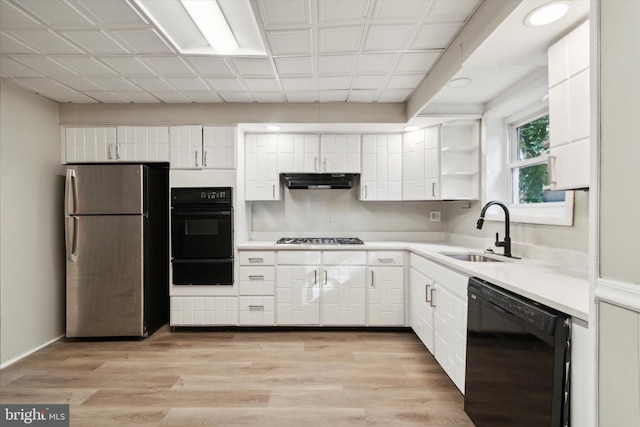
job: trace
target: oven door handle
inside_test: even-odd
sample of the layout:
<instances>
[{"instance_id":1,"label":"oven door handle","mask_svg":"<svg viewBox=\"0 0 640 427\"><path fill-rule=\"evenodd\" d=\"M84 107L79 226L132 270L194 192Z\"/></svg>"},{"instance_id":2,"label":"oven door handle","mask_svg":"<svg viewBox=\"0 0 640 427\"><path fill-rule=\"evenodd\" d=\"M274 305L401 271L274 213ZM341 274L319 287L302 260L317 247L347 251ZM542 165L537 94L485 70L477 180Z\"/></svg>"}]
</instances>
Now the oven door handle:
<instances>
[{"instance_id":1,"label":"oven door handle","mask_svg":"<svg viewBox=\"0 0 640 427\"><path fill-rule=\"evenodd\" d=\"M213 217L222 216L224 217L232 215L232 211L228 210L229 211L219 211L215 212L207 211L190 211L176 210L174 207L173 213L174 217L200 217L204 216Z\"/></svg>"}]
</instances>

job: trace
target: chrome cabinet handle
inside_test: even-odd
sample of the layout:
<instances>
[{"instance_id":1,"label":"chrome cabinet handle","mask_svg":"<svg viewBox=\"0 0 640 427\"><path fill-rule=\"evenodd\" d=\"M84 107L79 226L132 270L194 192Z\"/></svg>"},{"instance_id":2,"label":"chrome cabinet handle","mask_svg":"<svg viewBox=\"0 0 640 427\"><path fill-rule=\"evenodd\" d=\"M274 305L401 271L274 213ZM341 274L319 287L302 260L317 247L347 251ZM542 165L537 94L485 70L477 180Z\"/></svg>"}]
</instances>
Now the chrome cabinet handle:
<instances>
[{"instance_id":1,"label":"chrome cabinet handle","mask_svg":"<svg viewBox=\"0 0 640 427\"><path fill-rule=\"evenodd\" d=\"M107 159L109 160L113 160L112 152L111 150L112 144L108 144L107 147Z\"/></svg>"},{"instance_id":2,"label":"chrome cabinet handle","mask_svg":"<svg viewBox=\"0 0 640 427\"><path fill-rule=\"evenodd\" d=\"M272 198L275 199L276 197L275 184L273 184L272 187Z\"/></svg>"},{"instance_id":3,"label":"chrome cabinet handle","mask_svg":"<svg viewBox=\"0 0 640 427\"><path fill-rule=\"evenodd\" d=\"M432 183L432 195L435 199L436 195L436 183L434 183L436 182Z\"/></svg>"},{"instance_id":4,"label":"chrome cabinet handle","mask_svg":"<svg viewBox=\"0 0 640 427\"><path fill-rule=\"evenodd\" d=\"M548 169L548 182L551 187L552 187L557 183L553 175L553 171L555 166L556 166L556 156L550 155L549 155L547 160L548 166L547 171Z\"/></svg>"},{"instance_id":5,"label":"chrome cabinet handle","mask_svg":"<svg viewBox=\"0 0 640 427\"><path fill-rule=\"evenodd\" d=\"M434 294L436 290L435 288L432 288L430 294L430 303L431 307L435 308L436 306L436 304L434 302Z\"/></svg>"},{"instance_id":6,"label":"chrome cabinet handle","mask_svg":"<svg viewBox=\"0 0 640 427\"><path fill-rule=\"evenodd\" d=\"M264 280L264 275L249 275L249 280Z\"/></svg>"},{"instance_id":7,"label":"chrome cabinet handle","mask_svg":"<svg viewBox=\"0 0 640 427\"><path fill-rule=\"evenodd\" d=\"M371 274L371 286L374 287L374 272L372 269Z\"/></svg>"},{"instance_id":8,"label":"chrome cabinet handle","mask_svg":"<svg viewBox=\"0 0 640 427\"><path fill-rule=\"evenodd\" d=\"M378 261L382 263L389 263L394 262L394 258L378 258Z\"/></svg>"},{"instance_id":9,"label":"chrome cabinet handle","mask_svg":"<svg viewBox=\"0 0 640 427\"><path fill-rule=\"evenodd\" d=\"M328 273L325 269L324 285L326 286L328 282Z\"/></svg>"},{"instance_id":10,"label":"chrome cabinet handle","mask_svg":"<svg viewBox=\"0 0 640 427\"><path fill-rule=\"evenodd\" d=\"M364 199L366 200L368 197L367 185L365 183L364 188Z\"/></svg>"},{"instance_id":11,"label":"chrome cabinet handle","mask_svg":"<svg viewBox=\"0 0 640 427\"><path fill-rule=\"evenodd\" d=\"M251 263L260 263L264 262L264 258L250 258L247 260Z\"/></svg>"},{"instance_id":12,"label":"chrome cabinet handle","mask_svg":"<svg viewBox=\"0 0 640 427\"><path fill-rule=\"evenodd\" d=\"M264 310L264 305L249 305L249 310Z\"/></svg>"},{"instance_id":13,"label":"chrome cabinet handle","mask_svg":"<svg viewBox=\"0 0 640 427\"><path fill-rule=\"evenodd\" d=\"M198 150L196 150L195 153L195 167L198 167L199 166L198 159Z\"/></svg>"},{"instance_id":14,"label":"chrome cabinet handle","mask_svg":"<svg viewBox=\"0 0 640 427\"><path fill-rule=\"evenodd\" d=\"M207 151L203 151L203 166L206 167L207 167Z\"/></svg>"},{"instance_id":15,"label":"chrome cabinet handle","mask_svg":"<svg viewBox=\"0 0 640 427\"><path fill-rule=\"evenodd\" d=\"M323 171L327 171L326 163L327 161L326 157L324 158L323 159Z\"/></svg>"},{"instance_id":16,"label":"chrome cabinet handle","mask_svg":"<svg viewBox=\"0 0 640 427\"><path fill-rule=\"evenodd\" d=\"M425 302L430 303L431 303L430 293L430 289L431 285L427 284L425 286Z\"/></svg>"},{"instance_id":17,"label":"chrome cabinet handle","mask_svg":"<svg viewBox=\"0 0 640 427\"><path fill-rule=\"evenodd\" d=\"M121 159L119 147L120 147L120 144L118 143L117 142L115 147L116 149L116 160L120 160Z\"/></svg>"}]
</instances>

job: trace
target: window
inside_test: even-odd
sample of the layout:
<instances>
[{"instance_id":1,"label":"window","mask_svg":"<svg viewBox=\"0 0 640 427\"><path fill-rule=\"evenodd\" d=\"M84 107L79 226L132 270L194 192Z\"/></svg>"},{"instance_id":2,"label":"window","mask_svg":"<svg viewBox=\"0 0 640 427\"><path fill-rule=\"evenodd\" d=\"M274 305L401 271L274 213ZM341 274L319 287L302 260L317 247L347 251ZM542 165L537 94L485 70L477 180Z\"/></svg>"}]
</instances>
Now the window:
<instances>
[{"instance_id":1,"label":"window","mask_svg":"<svg viewBox=\"0 0 640 427\"><path fill-rule=\"evenodd\" d=\"M543 191L547 183L547 162L549 129L549 116L546 111L542 113L510 125L509 142L511 157L509 166L511 179L511 203L518 204L561 202L565 201L565 191Z\"/></svg>"}]
</instances>

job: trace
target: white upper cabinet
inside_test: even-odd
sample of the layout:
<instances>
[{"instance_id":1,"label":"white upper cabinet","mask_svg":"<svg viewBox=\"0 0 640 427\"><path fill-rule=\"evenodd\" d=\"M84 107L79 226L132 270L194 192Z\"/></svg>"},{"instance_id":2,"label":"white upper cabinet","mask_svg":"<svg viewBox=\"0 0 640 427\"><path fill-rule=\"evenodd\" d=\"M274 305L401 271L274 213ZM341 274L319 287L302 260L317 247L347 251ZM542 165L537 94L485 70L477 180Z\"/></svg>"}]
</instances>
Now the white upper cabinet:
<instances>
[{"instance_id":1,"label":"white upper cabinet","mask_svg":"<svg viewBox=\"0 0 640 427\"><path fill-rule=\"evenodd\" d=\"M435 200L439 199L440 178L439 150L440 126L433 126L425 129L403 134L403 149L402 172L403 179L402 194L402 200Z\"/></svg>"},{"instance_id":2,"label":"white upper cabinet","mask_svg":"<svg viewBox=\"0 0 640 427\"><path fill-rule=\"evenodd\" d=\"M236 131L234 127L217 127L194 125L188 126L176 126L170 127L171 169L235 169L235 155Z\"/></svg>"},{"instance_id":3,"label":"white upper cabinet","mask_svg":"<svg viewBox=\"0 0 640 427\"><path fill-rule=\"evenodd\" d=\"M550 149L548 159L549 190L565 190L589 187L590 118L589 21L586 21L548 49L549 105Z\"/></svg>"},{"instance_id":4,"label":"white upper cabinet","mask_svg":"<svg viewBox=\"0 0 640 427\"><path fill-rule=\"evenodd\" d=\"M98 163L123 162L169 162L169 138L168 127L164 126L155 127L137 126L108 126L100 127L64 128L65 163Z\"/></svg>"},{"instance_id":5,"label":"white upper cabinet","mask_svg":"<svg viewBox=\"0 0 640 427\"><path fill-rule=\"evenodd\" d=\"M279 157L279 172L326 173L360 173L360 135L326 135L304 134L277 134Z\"/></svg>"},{"instance_id":6,"label":"white upper cabinet","mask_svg":"<svg viewBox=\"0 0 640 427\"><path fill-rule=\"evenodd\" d=\"M389 201L402 199L402 136L398 134L391 134L387 135L362 135L362 167L360 185L360 201Z\"/></svg>"},{"instance_id":7,"label":"white upper cabinet","mask_svg":"<svg viewBox=\"0 0 640 427\"><path fill-rule=\"evenodd\" d=\"M224 127L220 126L214 127L210 126L203 127L202 160L202 169L236 169L236 128L231 126Z\"/></svg>"},{"instance_id":8,"label":"white upper cabinet","mask_svg":"<svg viewBox=\"0 0 640 427\"><path fill-rule=\"evenodd\" d=\"M280 200L281 190L278 167L278 146L277 135L271 134L247 134L245 138L245 199L248 201L267 201Z\"/></svg>"},{"instance_id":9,"label":"white upper cabinet","mask_svg":"<svg viewBox=\"0 0 640 427\"><path fill-rule=\"evenodd\" d=\"M116 162L116 127L90 127L74 128L68 127L63 129L64 153L64 163L81 163L112 162Z\"/></svg>"}]
</instances>

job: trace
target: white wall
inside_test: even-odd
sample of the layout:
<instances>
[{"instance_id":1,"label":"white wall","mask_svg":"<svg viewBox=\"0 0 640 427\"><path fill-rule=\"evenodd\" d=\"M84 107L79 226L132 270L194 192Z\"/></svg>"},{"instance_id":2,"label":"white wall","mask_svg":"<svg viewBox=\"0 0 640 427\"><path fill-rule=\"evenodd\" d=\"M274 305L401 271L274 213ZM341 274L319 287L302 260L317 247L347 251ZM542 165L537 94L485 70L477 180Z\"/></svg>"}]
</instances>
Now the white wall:
<instances>
[{"instance_id":1,"label":"white wall","mask_svg":"<svg viewBox=\"0 0 640 427\"><path fill-rule=\"evenodd\" d=\"M60 131L58 125L58 104L14 86L4 81L0 81L0 337L0 367L65 334L63 213L62 202L64 180L61 159Z\"/></svg>"}]
</instances>

